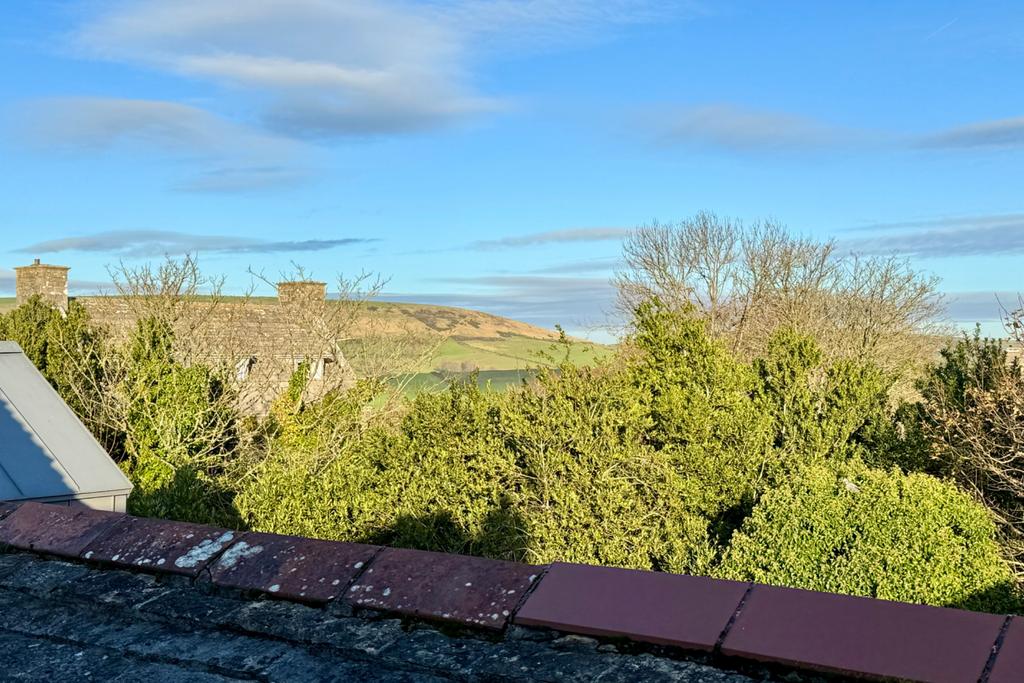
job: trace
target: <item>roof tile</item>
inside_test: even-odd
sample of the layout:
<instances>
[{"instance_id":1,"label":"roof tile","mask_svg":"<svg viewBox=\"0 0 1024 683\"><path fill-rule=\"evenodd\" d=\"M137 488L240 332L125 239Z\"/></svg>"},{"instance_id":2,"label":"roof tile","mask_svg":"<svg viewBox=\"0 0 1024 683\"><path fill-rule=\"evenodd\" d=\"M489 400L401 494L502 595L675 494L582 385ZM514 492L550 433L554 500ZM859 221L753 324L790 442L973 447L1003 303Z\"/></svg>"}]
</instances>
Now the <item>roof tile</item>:
<instances>
[{"instance_id":1,"label":"roof tile","mask_svg":"<svg viewBox=\"0 0 1024 683\"><path fill-rule=\"evenodd\" d=\"M1024 618L1016 616L1011 619L995 662L988 679L988 683L1018 683L1024 676Z\"/></svg>"},{"instance_id":2,"label":"roof tile","mask_svg":"<svg viewBox=\"0 0 1024 683\"><path fill-rule=\"evenodd\" d=\"M553 565L513 619L519 625L543 627L580 634L621 637L636 641L710 651L715 645L750 584L697 577L584 565L558 563Z\"/></svg>"},{"instance_id":3,"label":"roof tile","mask_svg":"<svg viewBox=\"0 0 1024 683\"><path fill-rule=\"evenodd\" d=\"M238 534L228 530L197 524L126 516L124 524L118 526L113 532L89 544L81 555L83 559L106 562L119 566L141 568L196 577L209 561L234 542Z\"/></svg>"},{"instance_id":4,"label":"roof tile","mask_svg":"<svg viewBox=\"0 0 1024 683\"><path fill-rule=\"evenodd\" d=\"M541 572L542 568L518 563L442 553L403 549L384 549L350 588L345 598L354 605L490 629L503 629L524 593Z\"/></svg>"},{"instance_id":5,"label":"roof tile","mask_svg":"<svg viewBox=\"0 0 1024 683\"><path fill-rule=\"evenodd\" d=\"M210 567L212 582L221 586L259 591L294 600L315 603L327 602L345 591L348 585L378 551L380 547L361 544L336 542L265 533L246 533Z\"/></svg>"},{"instance_id":6,"label":"roof tile","mask_svg":"<svg viewBox=\"0 0 1024 683\"><path fill-rule=\"evenodd\" d=\"M844 674L939 683L976 682L982 673L1004 621L1003 616L864 598L758 585L753 588L723 643L723 654Z\"/></svg>"},{"instance_id":7,"label":"roof tile","mask_svg":"<svg viewBox=\"0 0 1024 683\"><path fill-rule=\"evenodd\" d=\"M76 559L86 546L127 518L122 514L56 504L46 504L34 502L24 502L0 522L0 542L24 550L31 550Z\"/></svg>"}]
</instances>

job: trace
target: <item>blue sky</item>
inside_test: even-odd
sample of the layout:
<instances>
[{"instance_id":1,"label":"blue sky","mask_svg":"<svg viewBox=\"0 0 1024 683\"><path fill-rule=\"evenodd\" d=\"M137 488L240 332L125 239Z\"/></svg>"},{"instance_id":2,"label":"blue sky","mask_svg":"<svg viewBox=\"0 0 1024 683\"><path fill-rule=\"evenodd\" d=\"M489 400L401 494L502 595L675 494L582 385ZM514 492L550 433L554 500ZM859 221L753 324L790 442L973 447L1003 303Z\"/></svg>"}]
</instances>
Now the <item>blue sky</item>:
<instances>
[{"instance_id":1,"label":"blue sky","mask_svg":"<svg viewBox=\"0 0 1024 683\"><path fill-rule=\"evenodd\" d=\"M225 274L234 292L249 286L248 268L274 276L295 261L323 280L367 270L387 275L392 298L467 306L598 336L614 299L610 284L623 231L652 220L674 221L703 209L749 221L772 216L802 234L834 239L865 252L906 254L919 267L941 275L954 319L991 321L1019 285L1024 256L1024 8L1016 2L716 3L569 0L390 2L371 0L10 1L0 6L0 293L14 289L10 268L36 258L72 266L73 285L82 293L105 278L107 264L196 250L206 270Z\"/></svg>"}]
</instances>

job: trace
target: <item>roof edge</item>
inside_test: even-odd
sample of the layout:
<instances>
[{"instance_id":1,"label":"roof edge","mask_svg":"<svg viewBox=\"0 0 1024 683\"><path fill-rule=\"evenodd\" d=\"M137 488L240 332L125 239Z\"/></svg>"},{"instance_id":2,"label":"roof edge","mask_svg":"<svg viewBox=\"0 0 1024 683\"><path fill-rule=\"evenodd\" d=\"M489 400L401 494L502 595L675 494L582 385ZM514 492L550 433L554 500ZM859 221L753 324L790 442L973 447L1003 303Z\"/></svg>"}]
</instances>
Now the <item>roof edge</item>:
<instances>
[{"instance_id":1,"label":"roof edge","mask_svg":"<svg viewBox=\"0 0 1024 683\"><path fill-rule=\"evenodd\" d=\"M87 563L159 574L181 574L198 583L312 605L371 610L405 618L446 622L467 629L501 633L511 626L537 628L685 651L700 651L727 669L757 665L880 679L1010 681L1024 657L1024 619L1015 617L683 575L562 563L541 566L483 558L227 529L26 501L20 504L0 503L0 545Z\"/></svg>"}]
</instances>

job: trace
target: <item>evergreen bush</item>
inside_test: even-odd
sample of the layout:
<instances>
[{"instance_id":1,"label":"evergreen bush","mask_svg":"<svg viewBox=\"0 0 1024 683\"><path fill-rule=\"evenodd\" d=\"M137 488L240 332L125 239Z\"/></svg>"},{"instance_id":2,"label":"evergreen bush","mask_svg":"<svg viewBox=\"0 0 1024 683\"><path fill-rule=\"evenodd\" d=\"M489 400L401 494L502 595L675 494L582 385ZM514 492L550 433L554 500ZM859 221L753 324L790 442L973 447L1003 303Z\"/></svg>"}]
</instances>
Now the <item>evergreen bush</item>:
<instances>
[{"instance_id":1,"label":"evergreen bush","mask_svg":"<svg viewBox=\"0 0 1024 683\"><path fill-rule=\"evenodd\" d=\"M809 465L796 476L767 492L733 539L717 574L725 577L777 585L919 603L995 611L1018 609L1011 570L1000 554L995 525L986 509L950 484L926 475L875 470L856 460L845 463Z\"/></svg>"}]
</instances>

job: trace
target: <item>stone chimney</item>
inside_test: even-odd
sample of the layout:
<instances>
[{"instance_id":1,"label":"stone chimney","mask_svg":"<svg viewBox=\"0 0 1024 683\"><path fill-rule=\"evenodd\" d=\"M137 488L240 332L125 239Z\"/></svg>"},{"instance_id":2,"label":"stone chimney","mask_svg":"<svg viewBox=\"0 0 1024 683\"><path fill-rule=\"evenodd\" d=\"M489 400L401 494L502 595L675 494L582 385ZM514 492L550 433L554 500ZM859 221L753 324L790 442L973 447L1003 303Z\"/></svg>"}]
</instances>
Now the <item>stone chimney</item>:
<instances>
[{"instance_id":1,"label":"stone chimney","mask_svg":"<svg viewBox=\"0 0 1024 683\"><path fill-rule=\"evenodd\" d=\"M68 307L68 275L69 267L63 266L44 264L37 258L31 265L18 267L14 269L16 273L16 304L21 305L34 295L38 295L46 302L66 312Z\"/></svg>"},{"instance_id":2,"label":"stone chimney","mask_svg":"<svg viewBox=\"0 0 1024 683\"><path fill-rule=\"evenodd\" d=\"M278 298L281 304L297 303L301 303L313 301L324 301L326 298L326 283L317 281L291 281L287 282L279 282L277 286Z\"/></svg>"}]
</instances>

